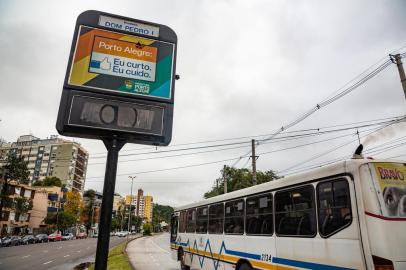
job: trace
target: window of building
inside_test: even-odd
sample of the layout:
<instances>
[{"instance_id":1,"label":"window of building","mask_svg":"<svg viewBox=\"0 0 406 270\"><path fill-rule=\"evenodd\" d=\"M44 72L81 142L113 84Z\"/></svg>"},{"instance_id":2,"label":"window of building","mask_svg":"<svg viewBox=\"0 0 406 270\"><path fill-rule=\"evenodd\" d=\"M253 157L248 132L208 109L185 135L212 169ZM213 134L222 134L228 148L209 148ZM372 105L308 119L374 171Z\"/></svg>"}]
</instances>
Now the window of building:
<instances>
[{"instance_id":1,"label":"window of building","mask_svg":"<svg viewBox=\"0 0 406 270\"><path fill-rule=\"evenodd\" d=\"M209 209L209 233L214 234L221 234L223 233L224 213L224 204L222 203L218 203L220 204L215 204L210 206Z\"/></svg>"},{"instance_id":2,"label":"window of building","mask_svg":"<svg viewBox=\"0 0 406 270\"><path fill-rule=\"evenodd\" d=\"M254 235L272 235L273 231L273 211L272 194L263 194L263 195L252 197L246 198L246 233Z\"/></svg>"},{"instance_id":3,"label":"window of building","mask_svg":"<svg viewBox=\"0 0 406 270\"><path fill-rule=\"evenodd\" d=\"M312 184L307 186L301 187L286 191L277 192L275 195L275 211L276 233L281 236L314 236L316 233L316 224L314 196L314 190Z\"/></svg>"},{"instance_id":4,"label":"window of building","mask_svg":"<svg viewBox=\"0 0 406 270\"><path fill-rule=\"evenodd\" d=\"M321 236L327 237L346 227L351 223L352 219L350 196L349 186L347 180L341 179L343 180L338 180L319 183L317 187L318 209L318 217L319 231Z\"/></svg>"},{"instance_id":5,"label":"window of building","mask_svg":"<svg viewBox=\"0 0 406 270\"><path fill-rule=\"evenodd\" d=\"M197 214L196 231L198 233L207 233L208 221L208 207L199 207L201 208L197 208Z\"/></svg>"},{"instance_id":6,"label":"window of building","mask_svg":"<svg viewBox=\"0 0 406 270\"><path fill-rule=\"evenodd\" d=\"M189 209L187 212L187 223L186 232L190 233L194 233L196 229L196 209Z\"/></svg>"},{"instance_id":7,"label":"window of building","mask_svg":"<svg viewBox=\"0 0 406 270\"><path fill-rule=\"evenodd\" d=\"M244 232L244 200L243 199L224 203L225 204L225 211L224 230L226 234L243 234Z\"/></svg>"},{"instance_id":8,"label":"window of building","mask_svg":"<svg viewBox=\"0 0 406 270\"><path fill-rule=\"evenodd\" d=\"M179 228L179 232L183 232L182 233L186 231L186 217L187 219L186 211L181 211L180 214Z\"/></svg>"}]
</instances>

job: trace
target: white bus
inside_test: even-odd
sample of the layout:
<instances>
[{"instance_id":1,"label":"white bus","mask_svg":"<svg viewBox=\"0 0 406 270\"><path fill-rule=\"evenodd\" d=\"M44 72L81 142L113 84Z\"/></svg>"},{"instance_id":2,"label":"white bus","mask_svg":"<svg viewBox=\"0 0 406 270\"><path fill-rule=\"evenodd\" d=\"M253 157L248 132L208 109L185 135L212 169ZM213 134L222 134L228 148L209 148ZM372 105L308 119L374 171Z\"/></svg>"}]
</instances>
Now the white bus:
<instances>
[{"instance_id":1,"label":"white bus","mask_svg":"<svg viewBox=\"0 0 406 270\"><path fill-rule=\"evenodd\" d=\"M233 269L240 270L263 269L325 269L329 270L352 269L362 269L397 270L406 268L406 163L392 162L386 160L352 159L317 169L310 172L281 179L211 198L176 209L172 219L171 242L172 257L180 261L181 269L211 269L218 270Z\"/></svg>"}]
</instances>

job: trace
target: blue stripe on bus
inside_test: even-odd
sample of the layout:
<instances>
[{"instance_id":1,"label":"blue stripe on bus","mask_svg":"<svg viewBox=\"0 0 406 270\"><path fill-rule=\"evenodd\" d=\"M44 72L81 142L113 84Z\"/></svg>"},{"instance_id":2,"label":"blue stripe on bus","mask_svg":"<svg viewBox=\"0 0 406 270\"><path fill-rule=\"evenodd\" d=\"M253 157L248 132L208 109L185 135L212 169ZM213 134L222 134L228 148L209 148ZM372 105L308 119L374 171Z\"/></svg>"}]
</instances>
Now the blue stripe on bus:
<instances>
[{"instance_id":1,"label":"blue stripe on bus","mask_svg":"<svg viewBox=\"0 0 406 270\"><path fill-rule=\"evenodd\" d=\"M261 256L256 254L254 254L243 252L230 250L226 249L226 254L233 255L239 257L249 258L251 259L260 260L261 258Z\"/></svg>"},{"instance_id":2,"label":"blue stripe on bus","mask_svg":"<svg viewBox=\"0 0 406 270\"><path fill-rule=\"evenodd\" d=\"M273 263L276 263L290 266L308 269L321 270L351 270L351 268L340 267L336 266L321 264L308 262L300 261L293 260L275 257L273 257L272 260Z\"/></svg>"}]
</instances>

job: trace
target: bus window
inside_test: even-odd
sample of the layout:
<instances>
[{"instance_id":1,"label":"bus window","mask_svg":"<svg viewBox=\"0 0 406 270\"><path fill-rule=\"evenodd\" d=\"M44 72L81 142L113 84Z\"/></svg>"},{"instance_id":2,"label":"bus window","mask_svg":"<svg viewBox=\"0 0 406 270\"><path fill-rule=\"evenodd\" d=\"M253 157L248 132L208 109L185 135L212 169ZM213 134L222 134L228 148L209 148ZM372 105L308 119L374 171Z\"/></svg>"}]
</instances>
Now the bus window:
<instances>
[{"instance_id":1,"label":"bus window","mask_svg":"<svg viewBox=\"0 0 406 270\"><path fill-rule=\"evenodd\" d=\"M275 195L276 229L277 236L315 236L316 232L316 223L314 201L314 190L312 184L307 186L301 187L286 191L277 192Z\"/></svg>"},{"instance_id":2,"label":"bus window","mask_svg":"<svg viewBox=\"0 0 406 270\"><path fill-rule=\"evenodd\" d=\"M265 194L260 196L250 197L246 199L246 233L254 235L272 235L273 231L272 198L272 194Z\"/></svg>"},{"instance_id":3,"label":"bus window","mask_svg":"<svg viewBox=\"0 0 406 270\"><path fill-rule=\"evenodd\" d=\"M346 180L334 180L336 181L331 181L319 183L317 187L318 209L318 217L319 231L321 236L327 237L347 226L351 223L352 218L349 188Z\"/></svg>"},{"instance_id":4,"label":"bus window","mask_svg":"<svg viewBox=\"0 0 406 270\"><path fill-rule=\"evenodd\" d=\"M224 230L226 234L243 234L244 232L244 200L243 199L224 203L225 204L225 217L224 224L225 222Z\"/></svg>"},{"instance_id":5,"label":"bus window","mask_svg":"<svg viewBox=\"0 0 406 270\"><path fill-rule=\"evenodd\" d=\"M184 233L186 230L186 211L182 211L180 212L179 231L180 233Z\"/></svg>"},{"instance_id":6,"label":"bus window","mask_svg":"<svg viewBox=\"0 0 406 270\"><path fill-rule=\"evenodd\" d=\"M207 233L208 217L208 207L200 207L202 208L197 208L197 215L196 228L196 232L199 233Z\"/></svg>"},{"instance_id":7,"label":"bus window","mask_svg":"<svg viewBox=\"0 0 406 270\"><path fill-rule=\"evenodd\" d=\"M224 204L222 203L218 203L220 204L215 204L210 206L209 209L209 233L214 234L222 234L223 232L224 211Z\"/></svg>"},{"instance_id":8,"label":"bus window","mask_svg":"<svg viewBox=\"0 0 406 270\"><path fill-rule=\"evenodd\" d=\"M194 233L196 229L196 209L191 209L187 210L187 221L186 232L190 233Z\"/></svg>"}]
</instances>

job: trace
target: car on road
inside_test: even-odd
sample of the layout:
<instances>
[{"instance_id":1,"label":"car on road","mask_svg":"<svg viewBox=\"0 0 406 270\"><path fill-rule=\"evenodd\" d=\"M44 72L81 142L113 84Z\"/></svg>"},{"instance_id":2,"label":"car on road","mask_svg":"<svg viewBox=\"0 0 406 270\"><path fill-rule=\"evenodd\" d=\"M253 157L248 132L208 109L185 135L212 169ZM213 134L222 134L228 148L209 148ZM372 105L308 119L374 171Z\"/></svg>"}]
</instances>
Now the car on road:
<instances>
[{"instance_id":1,"label":"car on road","mask_svg":"<svg viewBox=\"0 0 406 270\"><path fill-rule=\"evenodd\" d=\"M73 240L74 239L74 235L71 233L66 233L68 234L64 234L62 237L62 240Z\"/></svg>"},{"instance_id":2,"label":"car on road","mask_svg":"<svg viewBox=\"0 0 406 270\"><path fill-rule=\"evenodd\" d=\"M2 239L2 246L6 246L4 247L11 246L16 246L20 244L20 241L21 237L17 236L7 236Z\"/></svg>"},{"instance_id":3,"label":"car on road","mask_svg":"<svg viewBox=\"0 0 406 270\"><path fill-rule=\"evenodd\" d=\"M86 232L81 232L76 235L76 239L83 239L87 238L87 236Z\"/></svg>"},{"instance_id":4,"label":"car on road","mask_svg":"<svg viewBox=\"0 0 406 270\"><path fill-rule=\"evenodd\" d=\"M37 243L41 243L48 242L48 235L46 234L38 234L35 236L36 242Z\"/></svg>"},{"instance_id":5,"label":"car on road","mask_svg":"<svg viewBox=\"0 0 406 270\"><path fill-rule=\"evenodd\" d=\"M62 239L62 235L58 233L53 233L54 234L50 234L48 237L48 240L51 241L61 241Z\"/></svg>"},{"instance_id":6,"label":"car on road","mask_svg":"<svg viewBox=\"0 0 406 270\"><path fill-rule=\"evenodd\" d=\"M26 235L20 239L20 244L22 245L26 245L36 243L36 238L32 235Z\"/></svg>"},{"instance_id":7,"label":"car on road","mask_svg":"<svg viewBox=\"0 0 406 270\"><path fill-rule=\"evenodd\" d=\"M92 236L92 238L98 238L98 232L94 232Z\"/></svg>"},{"instance_id":8,"label":"car on road","mask_svg":"<svg viewBox=\"0 0 406 270\"><path fill-rule=\"evenodd\" d=\"M116 236L121 237L125 237L129 234L128 233L127 231L119 231L121 232L117 232L116 235Z\"/></svg>"}]
</instances>

